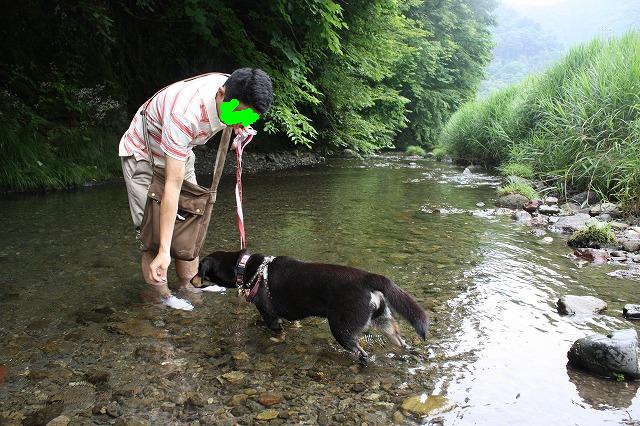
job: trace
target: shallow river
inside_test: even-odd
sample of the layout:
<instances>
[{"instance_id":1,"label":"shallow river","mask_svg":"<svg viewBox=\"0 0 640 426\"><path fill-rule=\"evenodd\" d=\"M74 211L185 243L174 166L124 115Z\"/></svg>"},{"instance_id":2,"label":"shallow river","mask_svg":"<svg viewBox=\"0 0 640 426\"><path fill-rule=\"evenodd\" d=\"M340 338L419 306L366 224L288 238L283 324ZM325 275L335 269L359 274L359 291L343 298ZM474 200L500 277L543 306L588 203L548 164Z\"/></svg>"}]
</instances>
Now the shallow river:
<instances>
[{"instance_id":1,"label":"shallow river","mask_svg":"<svg viewBox=\"0 0 640 426\"><path fill-rule=\"evenodd\" d=\"M296 324L285 323L286 338L276 340L260 322L256 309L231 291L194 296L195 311L175 312L150 303L139 275L139 263L123 184L42 195L14 196L0 201L0 424L42 424L61 413L77 424L251 424L258 418L279 417L270 424L427 424L468 425L637 424L640 420L639 384L595 378L567 366L566 353L573 341L590 333L636 326L620 317L623 304L640 302L640 282L607 276L615 266L575 266L563 237L554 234L551 245L507 217L492 216L475 204L493 205L498 179L485 175L463 176L459 167L427 161L384 155L364 160L333 160L322 167L245 176L245 217L251 251L354 266L386 275L412 294L428 311L432 321L427 342L420 341L408 324L402 323L402 333L413 349L397 350L372 331L361 343L373 358L366 368L358 366L333 340L324 319L311 318ZM204 251L238 248L231 179L224 177ZM607 314L586 318L560 317L554 304L562 294L595 295L609 304ZM443 395L445 411L421 418L403 412L401 405L409 396Z\"/></svg>"}]
</instances>

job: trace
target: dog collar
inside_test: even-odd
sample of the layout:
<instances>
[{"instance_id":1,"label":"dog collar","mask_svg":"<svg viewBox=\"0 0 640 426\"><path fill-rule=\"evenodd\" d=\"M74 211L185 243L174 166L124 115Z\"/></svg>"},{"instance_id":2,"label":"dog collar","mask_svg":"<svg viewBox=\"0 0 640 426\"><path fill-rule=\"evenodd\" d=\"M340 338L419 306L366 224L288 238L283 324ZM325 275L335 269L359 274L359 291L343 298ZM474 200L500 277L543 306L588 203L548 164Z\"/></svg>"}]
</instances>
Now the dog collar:
<instances>
[{"instance_id":1,"label":"dog collar","mask_svg":"<svg viewBox=\"0 0 640 426\"><path fill-rule=\"evenodd\" d=\"M236 278L235 280L236 286L239 291L243 289L244 277L246 266L251 256L247 251L243 251L240 255L237 262L235 269L235 274Z\"/></svg>"}]
</instances>

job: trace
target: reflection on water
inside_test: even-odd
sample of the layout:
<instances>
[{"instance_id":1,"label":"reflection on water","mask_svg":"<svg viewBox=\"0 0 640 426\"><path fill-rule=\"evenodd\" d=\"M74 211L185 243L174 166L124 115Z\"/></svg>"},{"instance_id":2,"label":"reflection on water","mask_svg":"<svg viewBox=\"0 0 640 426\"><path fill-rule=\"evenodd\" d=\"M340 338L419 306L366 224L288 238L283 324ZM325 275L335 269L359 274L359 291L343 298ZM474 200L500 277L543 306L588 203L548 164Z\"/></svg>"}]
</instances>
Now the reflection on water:
<instances>
[{"instance_id":1,"label":"reflection on water","mask_svg":"<svg viewBox=\"0 0 640 426\"><path fill-rule=\"evenodd\" d=\"M460 167L393 156L379 156L366 160L336 160L317 168L272 173L245 177L245 215L250 249L268 254L292 256L307 260L346 264L384 274L412 293L429 311L433 322L426 345L406 324L401 325L412 351L401 351L383 343L379 335L366 335L362 343L375 360L362 370L335 344L324 319L306 319L300 328L287 323L285 340L272 339L253 307L229 292L202 295L193 313L169 311L145 302L124 187L118 186L3 199L0 220L0 366L6 366L7 376L0 388L0 420L31 422L62 413L84 421L108 422L118 418L159 423L199 421L203 424L248 423L269 408L277 410L280 423L338 422L384 424L401 415L399 407L406 398L422 393L443 395L456 405L452 411L422 420L456 424L576 424L619 423L640 418L637 383L620 383L596 378L566 367L566 352L574 341L586 334L634 326L620 318L623 304L637 302L637 280L607 276L616 269L610 266L578 268L564 255L568 252L561 237L549 244L503 217L492 216L475 204L491 206L497 179L487 175L464 176ZM231 181L225 180L222 186L204 251L238 249ZM554 302L563 294L596 295L609 303L608 314L592 318L559 317ZM409 416L403 422L422 422Z\"/></svg>"}]
</instances>

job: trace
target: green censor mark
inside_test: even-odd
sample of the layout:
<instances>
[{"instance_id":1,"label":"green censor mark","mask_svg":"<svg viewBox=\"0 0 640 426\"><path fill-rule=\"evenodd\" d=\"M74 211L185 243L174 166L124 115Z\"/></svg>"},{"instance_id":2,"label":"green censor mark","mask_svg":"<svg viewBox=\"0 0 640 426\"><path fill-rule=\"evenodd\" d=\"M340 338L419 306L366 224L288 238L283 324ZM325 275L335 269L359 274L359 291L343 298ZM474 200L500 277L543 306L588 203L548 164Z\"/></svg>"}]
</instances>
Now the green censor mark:
<instances>
[{"instance_id":1,"label":"green censor mark","mask_svg":"<svg viewBox=\"0 0 640 426\"><path fill-rule=\"evenodd\" d=\"M220 106L220 120L225 124L231 126L242 123L245 128L258 120L260 116L256 113L250 107L236 112L235 109L239 104L239 100L235 98L229 101L222 102Z\"/></svg>"}]
</instances>

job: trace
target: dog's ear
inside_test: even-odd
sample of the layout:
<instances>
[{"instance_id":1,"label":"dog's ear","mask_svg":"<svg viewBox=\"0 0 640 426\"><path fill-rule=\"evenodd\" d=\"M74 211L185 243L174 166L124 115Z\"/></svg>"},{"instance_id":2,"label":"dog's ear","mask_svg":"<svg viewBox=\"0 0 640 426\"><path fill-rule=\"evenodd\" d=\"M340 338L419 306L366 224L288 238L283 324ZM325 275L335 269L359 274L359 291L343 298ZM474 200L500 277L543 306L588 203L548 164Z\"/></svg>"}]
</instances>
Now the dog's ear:
<instances>
[{"instance_id":1,"label":"dog's ear","mask_svg":"<svg viewBox=\"0 0 640 426\"><path fill-rule=\"evenodd\" d=\"M216 272L217 268L216 265L218 261L212 257L204 257L200 262L198 270L198 274L202 280L208 279L209 281L213 281L216 277Z\"/></svg>"}]
</instances>

